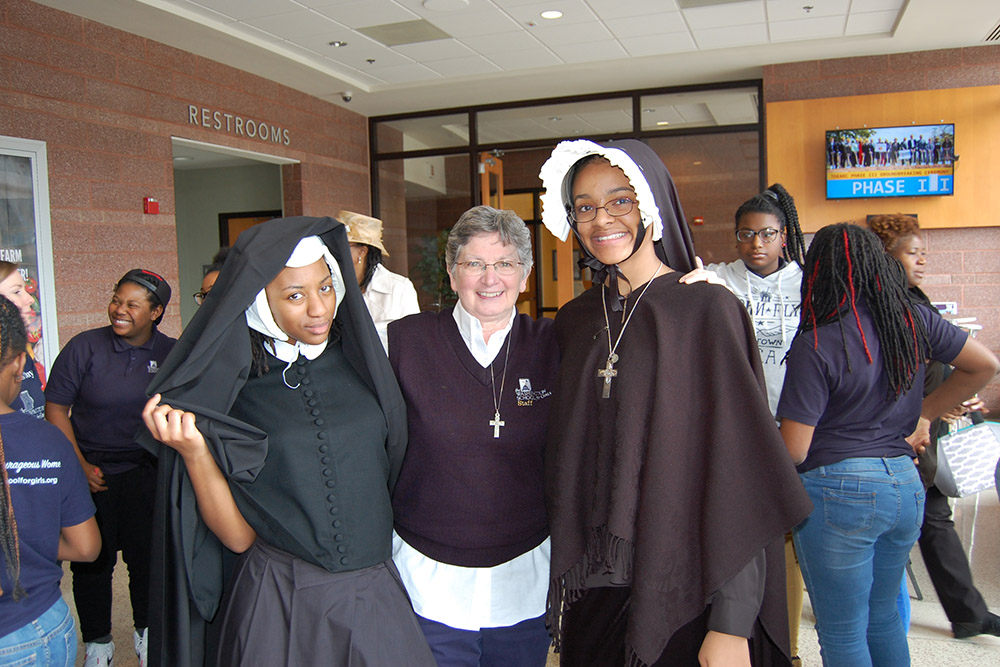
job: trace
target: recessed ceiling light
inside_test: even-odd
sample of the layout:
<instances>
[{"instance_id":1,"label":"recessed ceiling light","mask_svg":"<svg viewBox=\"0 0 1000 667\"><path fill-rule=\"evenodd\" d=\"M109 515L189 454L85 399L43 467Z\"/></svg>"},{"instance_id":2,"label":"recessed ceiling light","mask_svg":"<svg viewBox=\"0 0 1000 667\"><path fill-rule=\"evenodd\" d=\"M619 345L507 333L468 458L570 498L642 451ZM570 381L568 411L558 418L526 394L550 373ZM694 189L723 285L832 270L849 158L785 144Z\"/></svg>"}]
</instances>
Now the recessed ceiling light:
<instances>
[{"instance_id":1,"label":"recessed ceiling light","mask_svg":"<svg viewBox=\"0 0 1000 667\"><path fill-rule=\"evenodd\" d=\"M654 108L643 108L642 111L644 113L652 113L656 111Z\"/></svg>"},{"instance_id":2,"label":"recessed ceiling light","mask_svg":"<svg viewBox=\"0 0 1000 667\"><path fill-rule=\"evenodd\" d=\"M655 124L658 126L664 126L669 125L669 121L659 121Z\"/></svg>"},{"instance_id":3,"label":"recessed ceiling light","mask_svg":"<svg viewBox=\"0 0 1000 667\"><path fill-rule=\"evenodd\" d=\"M555 10L547 10L540 13L541 18L551 20L562 18L563 14L561 11Z\"/></svg>"},{"instance_id":4,"label":"recessed ceiling light","mask_svg":"<svg viewBox=\"0 0 1000 667\"><path fill-rule=\"evenodd\" d=\"M341 40L335 40L328 43L331 47L338 48L343 47L348 45L348 42Z\"/></svg>"},{"instance_id":5,"label":"recessed ceiling light","mask_svg":"<svg viewBox=\"0 0 1000 667\"><path fill-rule=\"evenodd\" d=\"M548 120L553 122L557 122L562 120L562 118L558 116L551 116L553 117L549 117Z\"/></svg>"},{"instance_id":6,"label":"recessed ceiling light","mask_svg":"<svg viewBox=\"0 0 1000 667\"><path fill-rule=\"evenodd\" d=\"M189 161L193 160L193 157L187 156L174 156L172 161Z\"/></svg>"},{"instance_id":7,"label":"recessed ceiling light","mask_svg":"<svg viewBox=\"0 0 1000 667\"><path fill-rule=\"evenodd\" d=\"M702 161L694 161L693 164L694 166L698 166L702 165Z\"/></svg>"}]
</instances>

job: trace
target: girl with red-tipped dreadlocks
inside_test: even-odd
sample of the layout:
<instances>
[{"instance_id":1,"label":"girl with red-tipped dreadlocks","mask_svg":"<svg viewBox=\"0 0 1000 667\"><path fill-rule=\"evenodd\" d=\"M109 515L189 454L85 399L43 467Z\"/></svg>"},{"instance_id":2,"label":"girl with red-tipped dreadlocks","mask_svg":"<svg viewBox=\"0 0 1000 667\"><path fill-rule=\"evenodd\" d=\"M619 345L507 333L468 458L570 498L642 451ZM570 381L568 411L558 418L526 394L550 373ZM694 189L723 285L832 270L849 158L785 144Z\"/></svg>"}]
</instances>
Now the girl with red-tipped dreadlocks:
<instances>
[{"instance_id":1,"label":"girl with red-tipped dreadlocks","mask_svg":"<svg viewBox=\"0 0 1000 667\"><path fill-rule=\"evenodd\" d=\"M58 560L92 561L99 553L101 541L86 480L70 443L55 426L9 406L19 395L26 358L26 332L19 309L4 297L0 297L0 661L5 665L74 666L77 645L74 619L60 593L61 566Z\"/></svg>"},{"instance_id":2,"label":"girl with red-tipped dreadlocks","mask_svg":"<svg viewBox=\"0 0 1000 667\"><path fill-rule=\"evenodd\" d=\"M907 557L918 535L924 507L924 490L913 461L914 449L925 444L926 423L981 389L1000 370L1000 363L989 350L908 296L902 265L885 253L876 235L856 225L843 223L822 228L816 235L805 258L800 325L788 356L785 381L778 407L782 436L814 505L813 513L794 530L795 545L813 609L825 667L909 666L907 638L895 603ZM921 403L923 377L927 358L953 364L956 372Z\"/></svg>"}]
</instances>

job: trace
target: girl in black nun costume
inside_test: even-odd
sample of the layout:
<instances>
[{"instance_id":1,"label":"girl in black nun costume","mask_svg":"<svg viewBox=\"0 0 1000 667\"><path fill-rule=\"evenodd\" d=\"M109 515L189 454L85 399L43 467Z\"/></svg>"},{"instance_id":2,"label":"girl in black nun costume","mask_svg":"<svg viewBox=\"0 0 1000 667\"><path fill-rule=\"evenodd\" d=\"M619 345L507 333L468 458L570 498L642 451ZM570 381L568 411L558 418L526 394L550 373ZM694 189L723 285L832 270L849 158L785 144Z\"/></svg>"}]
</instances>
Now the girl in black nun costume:
<instances>
[{"instance_id":1,"label":"girl in black nun costume","mask_svg":"<svg viewBox=\"0 0 1000 667\"><path fill-rule=\"evenodd\" d=\"M390 557L392 521L390 495L404 454L406 421L402 399L356 283L351 277L351 257L343 225L330 218L299 218L268 221L241 234L212 290L153 383L143 417L153 437L159 441L160 471L154 554L163 573L151 596L160 618L151 623L150 663L154 665L435 665Z\"/></svg>"},{"instance_id":2,"label":"girl in black nun costume","mask_svg":"<svg viewBox=\"0 0 1000 667\"><path fill-rule=\"evenodd\" d=\"M810 505L797 480L766 402L760 360L751 323L741 303L723 287L701 283L684 286L678 277L695 267L693 245L670 175L656 153L640 141L628 140L602 145L583 140L560 143L542 168L544 225L562 240L573 230L585 254L581 263L593 269L595 286L561 308L555 319L561 364L546 453L546 497L552 541L549 616L564 667L632 665L789 665L782 536L808 514Z\"/></svg>"}]
</instances>

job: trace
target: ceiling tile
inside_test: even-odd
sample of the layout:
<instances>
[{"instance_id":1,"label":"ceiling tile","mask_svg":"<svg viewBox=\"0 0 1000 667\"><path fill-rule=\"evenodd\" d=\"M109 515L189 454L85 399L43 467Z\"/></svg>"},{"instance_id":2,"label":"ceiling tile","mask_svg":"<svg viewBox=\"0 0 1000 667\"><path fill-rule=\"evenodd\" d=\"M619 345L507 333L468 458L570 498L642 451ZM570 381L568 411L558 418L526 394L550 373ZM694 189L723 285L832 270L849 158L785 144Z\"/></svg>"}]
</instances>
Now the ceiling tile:
<instances>
[{"instance_id":1,"label":"ceiling tile","mask_svg":"<svg viewBox=\"0 0 1000 667\"><path fill-rule=\"evenodd\" d=\"M543 2L535 2L529 5L510 7L504 9L511 17L522 25L534 23L540 26L557 26L592 21L597 18L593 11L581 0L550 0ZM540 13L546 10L558 10L564 14L561 18L552 20L541 18Z\"/></svg>"},{"instance_id":2,"label":"ceiling tile","mask_svg":"<svg viewBox=\"0 0 1000 667\"><path fill-rule=\"evenodd\" d=\"M852 13L848 19L845 35L853 35L887 33L891 32L895 24L898 12L893 10L889 11L871 12L859 14Z\"/></svg>"},{"instance_id":3,"label":"ceiling tile","mask_svg":"<svg viewBox=\"0 0 1000 667\"><path fill-rule=\"evenodd\" d=\"M231 17L240 20L271 16L301 10L303 6L293 0L201 0L187 4L198 5Z\"/></svg>"},{"instance_id":4,"label":"ceiling tile","mask_svg":"<svg viewBox=\"0 0 1000 667\"><path fill-rule=\"evenodd\" d=\"M846 17L850 4L850 0L824 0L820 2L810 2L806 0L767 0L766 6L768 21L781 21L842 15ZM803 6L811 5L812 9L808 12L804 11Z\"/></svg>"},{"instance_id":5,"label":"ceiling tile","mask_svg":"<svg viewBox=\"0 0 1000 667\"><path fill-rule=\"evenodd\" d=\"M293 41L299 41L301 37L313 36L338 31L342 34L343 26L310 10L300 8L298 11L263 17L246 19L244 22L271 33Z\"/></svg>"},{"instance_id":6,"label":"ceiling tile","mask_svg":"<svg viewBox=\"0 0 1000 667\"><path fill-rule=\"evenodd\" d=\"M395 46L392 50L418 62L428 62L473 56L475 52L464 44L454 39L446 39Z\"/></svg>"},{"instance_id":7,"label":"ceiling tile","mask_svg":"<svg viewBox=\"0 0 1000 667\"><path fill-rule=\"evenodd\" d=\"M816 39L843 36L846 22L846 16L830 16L826 17L784 21L774 21L770 23L770 36L772 42L801 40L806 39Z\"/></svg>"},{"instance_id":8,"label":"ceiling tile","mask_svg":"<svg viewBox=\"0 0 1000 667\"><path fill-rule=\"evenodd\" d=\"M586 46L588 43L606 41L613 37L607 28L597 20L585 23L560 26L540 26L529 29L529 32L545 44L549 46L566 45Z\"/></svg>"},{"instance_id":9,"label":"ceiling tile","mask_svg":"<svg viewBox=\"0 0 1000 667\"><path fill-rule=\"evenodd\" d=\"M471 37L515 30L519 28L518 24L497 8L493 7L481 11L445 12L427 14L424 18L454 37L459 38Z\"/></svg>"},{"instance_id":10,"label":"ceiling tile","mask_svg":"<svg viewBox=\"0 0 1000 667\"><path fill-rule=\"evenodd\" d=\"M537 67L552 66L562 64L563 61L550 50L540 47L535 49L525 50L516 50L494 53L486 56L489 60L505 71L512 71Z\"/></svg>"},{"instance_id":11,"label":"ceiling tile","mask_svg":"<svg viewBox=\"0 0 1000 667\"><path fill-rule=\"evenodd\" d=\"M210 21L216 21L224 23L231 23L236 20L232 17L221 13L205 6L201 3L190 0L173 0L172 4L181 10L191 12L201 17L204 17Z\"/></svg>"},{"instance_id":12,"label":"ceiling tile","mask_svg":"<svg viewBox=\"0 0 1000 667\"><path fill-rule=\"evenodd\" d=\"M473 40L468 40L462 44L481 54L489 54L522 50L523 49L529 50L538 49L541 45L540 41L527 31L519 31L496 34L484 35Z\"/></svg>"},{"instance_id":13,"label":"ceiling tile","mask_svg":"<svg viewBox=\"0 0 1000 667\"><path fill-rule=\"evenodd\" d=\"M428 67L445 77L455 77L472 76L500 71L499 67L483 57L477 55L466 57L435 61L428 63Z\"/></svg>"},{"instance_id":14,"label":"ceiling tile","mask_svg":"<svg viewBox=\"0 0 1000 667\"><path fill-rule=\"evenodd\" d=\"M890 10L897 11L904 5L905 0L852 0L851 13L859 13L879 11L886 11Z\"/></svg>"},{"instance_id":15,"label":"ceiling tile","mask_svg":"<svg viewBox=\"0 0 1000 667\"><path fill-rule=\"evenodd\" d=\"M377 76L387 83L392 84L408 83L442 78L441 76L432 70L424 66L417 63L409 64L386 68L377 72Z\"/></svg>"},{"instance_id":16,"label":"ceiling tile","mask_svg":"<svg viewBox=\"0 0 1000 667\"><path fill-rule=\"evenodd\" d=\"M581 63L625 58L628 54L616 40L607 40L605 41L589 41L581 43L554 45L550 48L565 62L570 63Z\"/></svg>"},{"instance_id":17,"label":"ceiling tile","mask_svg":"<svg viewBox=\"0 0 1000 667\"><path fill-rule=\"evenodd\" d=\"M614 35L621 39L628 49L628 41L635 37L664 33L687 32L688 28L680 12L668 12L632 17L608 19L604 22Z\"/></svg>"},{"instance_id":18,"label":"ceiling tile","mask_svg":"<svg viewBox=\"0 0 1000 667\"><path fill-rule=\"evenodd\" d=\"M680 10L675 0L629 0L625 3L621 0L587 0L588 4L599 17L606 20L617 18L637 16L660 13Z\"/></svg>"},{"instance_id":19,"label":"ceiling tile","mask_svg":"<svg viewBox=\"0 0 1000 667\"><path fill-rule=\"evenodd\" d=\"M631 56L638 57L693 51L698 48L690 34L686 32L680 32L642 36L620 41Z\"/></svg>"},{"instance_id":20,"label":"ceiling tile","mask_svg":"<svg viewBox=\"0 0 1000 667\"><path fill-rule=\"evenodd\" d=\"M717 49L762 44L768 43L767 25L763 23L744 25L694 31L694 38L700 50Z\"/></svg>"},{"instance_id":21,"label":"ceiling tile","mask_svg":"<svg viewBox=\"0 0 1000 667\"><path fill-rule=\"evenodd\" d=\"M354 2L331 4L330 0L315 0L310 3L305 3L319 13L352 28L416 20L421 17L390 0L366 0Z\"/></svg>"},{"instance_id":22,"label":"ceiling tile","mask_svg":"<svg viewBox=\"0 0 1000 667\"><path fill-rule=\"evenodd\" d=\"M715 6L699 7L681 10L691 28L696 31L706 29L762 23L765 21L764 3L760 0L751 0L743 2L736 2Z\"/></svg>"}]
</instances>

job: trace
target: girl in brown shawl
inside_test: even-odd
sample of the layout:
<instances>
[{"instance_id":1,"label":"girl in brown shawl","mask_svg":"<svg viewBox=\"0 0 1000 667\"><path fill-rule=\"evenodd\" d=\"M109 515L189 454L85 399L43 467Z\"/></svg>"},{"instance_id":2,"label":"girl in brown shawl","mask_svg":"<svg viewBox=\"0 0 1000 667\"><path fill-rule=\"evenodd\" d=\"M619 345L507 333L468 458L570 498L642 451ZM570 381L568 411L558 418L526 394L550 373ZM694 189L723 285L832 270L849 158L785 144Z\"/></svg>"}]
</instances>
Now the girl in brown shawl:
<instances>
[{"instance_id":1,"label":"girl in brown shawl","mask_svg":"<svg viewBox=\"0 0 1000 667\"><path fill-rule=\"evenodd\" d=\"M594 270L594 287L562 308L555 320L562 361L546 456L547 502L552 539L552 576L549 614L565 666L602 665L752 664L788 665L782 537L809 509L766 403L760 361L751 324L740 302L722 287L700 284L682 287L677 277L695 267L693 245L669 174L659 157L644 143L628 140L603 146L587 141L562 142L543 167L543 223L563 240L572 228L584 252L583 264Z\"/></svg>"}]
</instances>

